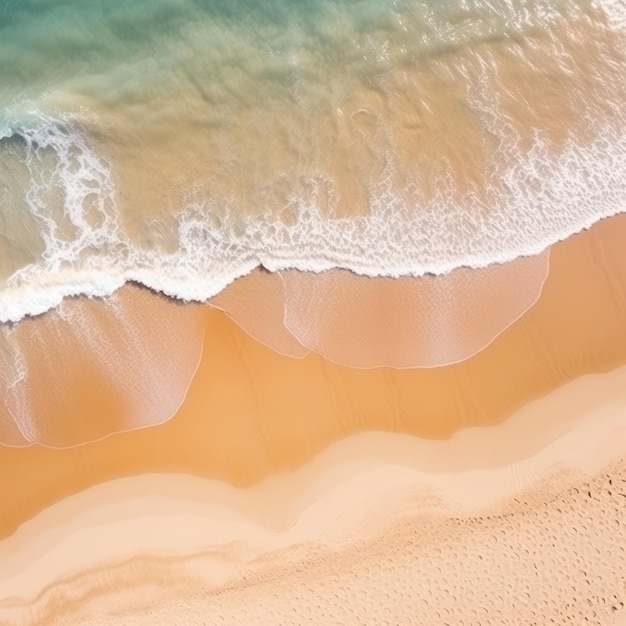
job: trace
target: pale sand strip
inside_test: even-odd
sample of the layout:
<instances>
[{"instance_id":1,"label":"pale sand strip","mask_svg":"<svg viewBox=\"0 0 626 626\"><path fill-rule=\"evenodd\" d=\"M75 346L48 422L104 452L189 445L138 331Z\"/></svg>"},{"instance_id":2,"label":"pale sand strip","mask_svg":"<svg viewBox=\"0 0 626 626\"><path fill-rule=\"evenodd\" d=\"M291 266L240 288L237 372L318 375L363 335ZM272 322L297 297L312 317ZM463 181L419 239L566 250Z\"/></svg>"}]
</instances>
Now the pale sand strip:
<instances>
[{"instance_id":1,"label":"pale sand strip","mask_svg":"<svg viewBox=\"0 0 626 626\"><path fill-rule=\"evenodd\" d=\"M91 583L82 578L73 580L74 601L63 606L60 612L47 613L54 624L88 623L107 626L189 624L269 625L333 624L353 626L436 626L456 624L507 626L590 624L597 626L624 626L626 622L626 560L623 492L626 487L626 462L621 462L539 505L527 494L532 504L512 513L465 519L440 519L409 511L395 524L379 535L359 538L352 549L344 551L330 545L313 543L262 556L238 569L243 550L236 544L223 553L211 552L185 558L140 558L106 570L90 572ZM237 577L227 586L214 585L214 574L223 564L237 570ZM64 602L62 585L50 593L50 602ZM427 497L415 495L409 502L418 512ZM81 598L81 587L109 590ZM559 483L576 482L577 475L559 475Z\"/></svg>"},{"instance_id":2,"label":"pale sand strip","mask_svg":"<svg viewBox=\"0 0 626 626\"><path fill-rule=\"evenodd\" d=\"M233 619L246 603L247 574L260 581L273 574L281 588L284 570L324 553L345 552L347 558L338 562L340 578L317 582L327 591L353 577L354 541L384 541L383 531L406 524L407 520L428 525L435 520L471 524L508 509L511 539L527 549L534 538L526 523L545 503L626 453L626 366L606 375L581 378L530 404L499 426L463 430L448 441L428 441L404 435L369 433L338 442L296 473L274 477L244 491L224 484L185 475L147 475L105 483L53 505L0 544L0 624L75 623L107 614L113 623L122 623L125 609L132 613L157 601L169 603L167 622L156 616L141 623L202 623L173 605L204 589L205 617L218 608ZM609 594L618 582L617 574L626 572L626 554L619 547L626 532L626 481L616 486L615 515L602 520L592 500L584 513L598 525L594 532L574 515L567 545L574 551L556 555L570 572L579 548L615 544L607 563L587 554L585 569L604 568L603 591L596 584L578 591ZM443 579L468 580L477 573L466 569L471 560L466 555L458 561L443 559L449 548L440 546L438 559L420 564L421 576L426 576L434 599L446 589ZM396 552L388 569L379 567L378 575L398 574L398 581L407 580L406 563ZM460 587L459 593L488 596L493 590L480 587L492 580L477 578L475 589ZM173 581L186 580L191 586L181 590L175 583L168 595L159 584L161 574ZM550 509L547 532L562 532L563 519ZM435 550L442 537L428 537L420 550ZM487 560L497 559L488 541L479 548ZM156 578L139 563L155 559ZM626 466L618 463L612 474L624 481ZM562 496L566 506L577 507L571 492ZM522 508L515 504L530 492L534 499ZM314 599L307 595L297 609L306 610ZM492 523L491 535L500 532L500 515ZM550 415L560 416L548 431L544 427ZM217 591L233 600L220 607ZM382 597L378 609L392 610ZM134 588L137 597L119 598ZM273 610L286 610L279 599ZM252 589L267 604L269 597ZM53 618L60 601L64 609ZM503 565L511 555L500 554ZM601 610L599 596L593 610Z\"/></svg>"}]
</instances>

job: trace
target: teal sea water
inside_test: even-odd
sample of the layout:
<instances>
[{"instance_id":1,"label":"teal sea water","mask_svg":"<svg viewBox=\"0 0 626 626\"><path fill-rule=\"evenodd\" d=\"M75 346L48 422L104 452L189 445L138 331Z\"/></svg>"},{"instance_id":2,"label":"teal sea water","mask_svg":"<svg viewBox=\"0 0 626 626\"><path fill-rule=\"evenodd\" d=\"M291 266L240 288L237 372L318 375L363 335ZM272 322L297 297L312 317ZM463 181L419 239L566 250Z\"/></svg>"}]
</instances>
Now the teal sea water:
<instances>
[{"instance_id":1,"label":"teal sea water","mask_svg":"<svg viewBox=\"0 0 626 626\"><path fill-rule=\"evenodd\" d=\"M619 2L523 0L296 0L114 0L107 2L68 0L7 0L0 3L0 321L44 312L71 294L105 295L131 279L182 299L203 300L260 264L271 270L348 268L362 274L400 276L444 273L460 266L478 267L535 253L602 218L626 210L626 76L624 14Z\"/></svg>"},{"instance_id":2,"label":"teal sea water","mask_svg":"<svg viewBox=\"0 0 626 626\"><path fill-rule=\"evenodd\" d=\"M295 98L299 87L306 91L318 91L324 72L332 68L341 69L344 80L354 83L388 70L391 64L414 64L434 55L482 41L520 37L559 18L579 13L585 9L575 2L516 2L479 3L454 0L395 0L387 3L376 0L252 0L227 2L182 0L114 0L107 2L72 0L8 0L2 9L0 27L2 46L2 105L36 103L54 90L86 93L109 102L129 98L147 98L183 75L212 98L221 98L236 83L237 75L244 73L268 83Z\"/></svg>"}]
</instances>

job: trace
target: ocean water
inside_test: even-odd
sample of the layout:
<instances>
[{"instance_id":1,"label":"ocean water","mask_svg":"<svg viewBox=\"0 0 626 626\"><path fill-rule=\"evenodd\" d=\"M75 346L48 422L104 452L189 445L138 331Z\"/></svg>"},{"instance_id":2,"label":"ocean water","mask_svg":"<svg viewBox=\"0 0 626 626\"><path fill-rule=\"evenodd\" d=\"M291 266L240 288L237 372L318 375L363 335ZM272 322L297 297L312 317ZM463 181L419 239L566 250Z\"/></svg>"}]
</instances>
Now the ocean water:
<instances>
[{"instance_id":1,"label":"ocean water","mask_svg":"<svg viewBox=\"0 0 626 626\"><path fill-rule=\"evenodd\" d=\"M204 300L259 265L273 271L290 268L318 271L337 267L372 276L443 274L461 266L479 267L538 252L602 218L626 210L626 22L623 2L530 0L231 0L227 2L191 0L4 0L0 5L0 321L13 321L54 308L69 294L107 295L129 280L186 300Z\"/></svg>"}]
</instances>

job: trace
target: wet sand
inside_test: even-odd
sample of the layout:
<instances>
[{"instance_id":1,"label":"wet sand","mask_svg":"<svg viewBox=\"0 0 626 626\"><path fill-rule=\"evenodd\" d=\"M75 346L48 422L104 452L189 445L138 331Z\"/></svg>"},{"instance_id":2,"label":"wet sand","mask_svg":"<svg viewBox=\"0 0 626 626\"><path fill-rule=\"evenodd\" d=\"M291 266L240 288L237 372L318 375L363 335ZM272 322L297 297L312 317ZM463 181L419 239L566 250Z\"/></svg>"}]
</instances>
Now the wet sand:
<instances>
[{"instance_id":1,"label":"wet sand","mask_svg":"<svg viewBox=\"0 0 626 626\"><path fill-rule=\"evenodd\" d=\"M507 614L493 623L532 623L532 610L546 623L557 608L549 604L547 582L575 571L583 544L584 564L569 597L554 594L561 611L612 611L607 602L623 602L624 549L618 541L626 509L623 464L597 475L601 465L624 454L623 381L626 355L626 258L623 253L626 217L612 218L552 248L550 273L538 303L479 354L459 364L427 370L356 370L332 364L314 353L296 360L279 355L250 337L221 312L207 309L203 358L183 404L175 417L162 426L114 435L97 442L59 451L38 446L24 449L0 448L0 531L6 586L0 594L2 610L18 610L23 623L50 623L52 606L60 601L75 621L104 614L107 606L129 606L170 585L173 570L191 595L163 596L162 623L178 623L182 601L200 615L222 615L227 624L239 609L248 611L247 623L262 623L252 616L264 607L280 621L287 605L296 624L307 609L306 620L340 619L347 602L355 612L346 623L358 623L374 603L391 611L398 604L393 579L410 581L404 591L419 599L413 585L434 596L423 607L425 623L442 623L433 612L438 602L452 611L444 581L454 586L455 607L462 592L475 594L462 606L480 608L476 589L485 584L501 612L515 593L517 576L529 586L522 622ZM159 545L170 545L169 557L182 558L200 548L185 531L167 543L176 526L157 526L139 552L132 552L132 533L147 534L142 525L152 497L160 499L156 515L196 515L195 528L238 515L241 533L216 542L219 529L202 546L222 545L209 559L158 565ZM356 510L369 520L376 491L370 489L377 472L382 485L396 484L399 490L378 513L355 538L366 543L339 555L331 551L336 537L309 553L298 541L324 542L325 533L351 534L360 520L338 511L365 494ZM481 554L491 559L495 550L508 554L497 579L474 579ZM543 551L542 574L531 569L537 533L550 549L550 537L564 537L562 552ZM326 497L308 521L312 534L294 535L282 546L277 538ZM436 552L430 577L415 570L412 550ZM476 489L476 476L501 471L506 477L492 493ZM81 410L105 429L112 419L103 406L84 405ZM507 494L529 503L504 516L493 514ZM451 534L444 550L433 522L444 510ZM603 498L583 498L583 472L590 472ZM455 474L457 499L442 501L441 484ZM57 579L76 575L82 567L95 568L91 573L37 595ZM304 599L300 606L285 585L294 571ZM358 579L372 582L355 600L345 595ZM439 538L423 547L414 534L428 527ZM260 552L248 551L245 536L261 532ZM229 586L213 596L207 590L206 576ZM177 480L196 485L204 495L189 497ZM452 549L475 546L452 567ZM375 560L388 543L393 557L386 565ZM33 619L20 610L37 596ZM111 616L101 623L134 623L129 617ZM577 471L558 483L559 465ZM430 492L415 476L429 472ZM308 567L313 567L317 583L306 586ZM121 582L137 596L131 600L116 586ZM475 513L478 507L493 506L489 517ZM372 472L357 488L358 473ZM569 435L571 443L546 447ZM392 612L386 620L395 625L401 616ZM393 533L380 534L389 523L397 525ZM241 561L255 556L259 559L242 568ZM333 579L332 566L347 574ZM497 439L510 429L506 445ZM565 592L571 580L554 587ZM469 501L459 500L458 494L471 494ZM513 568L511 553L522 561ZM232 489L248 487L250 496ZM574 380L592 372L601 376ZM265 604L274 592L277 604ZM111 497L109 512L100 508ZM380 603L380 589L390 595ZM279 558L270 550L287 550ZM503 537L502 549L492 537Z\"/></svg>"},{"instance_id":2,"label":"wet sand","mask_svg":"<svg viewBox=\"0 0 626 626\"><path fill-rule=\"evenodd\" d=\"M365 369L386 366L397 368L439 367L460 362L478 353L529 310L539 299L549 272L549 250L538 255L518 258L509 263L481 268L458 268L446 275L372 279L346 270L334 269L322 273L302 272L295 270L272 273L259 269L236 281L210 300L211 304L221 309L250 335L279 353L300 358L312 350L334 363Z\"/></svg>"}]
</instances>

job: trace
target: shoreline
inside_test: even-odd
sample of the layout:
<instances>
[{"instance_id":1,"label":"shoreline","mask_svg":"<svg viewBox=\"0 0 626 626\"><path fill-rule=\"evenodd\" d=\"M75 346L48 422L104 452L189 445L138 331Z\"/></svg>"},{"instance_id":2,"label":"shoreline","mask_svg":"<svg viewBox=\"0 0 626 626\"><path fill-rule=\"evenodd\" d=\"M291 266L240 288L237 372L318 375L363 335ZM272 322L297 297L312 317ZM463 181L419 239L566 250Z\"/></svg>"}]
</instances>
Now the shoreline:
<instances>
[{"instance_id":1,"label":"shoreline","mask_svg":"<svg viewBox=\"0 0 626 626\"><path fill-rule=\"evenodd\" d=\"M39 3L6 0L0 25L0 74L0 285L0 626L284 625L439 626L626 625L626 9L626 0L448 3L333 0L205 3L185 0Z\"/></svg>"},{"instance_id":2,"label":"shoreline","mask_svg":"<svg viewBox=\"0 0 626 626\"><path fill-rule=\"evenodd\" d=\"M2 480L4 503L0 510L0 537L12 534L19 525L56 501L104 481L147 472L189 473L246 487L270 475L298 469L337 440L368 431L383 431L445 441L460 429L500 424L529 402L585 374L607 372L624 365L626 358L626 333L623 320L626 307L626 261L622 253L626 224L625 215L552 249L552 269L539 302L486 349L461 364L429 370L358 370L334 365L314 354L297 360L281 356L254 340L219 310L207 310L203 356L177 415L159 426L114 434L94 443L66 449L52 449L37 445L24 448L0 447L0 475L21 477L19 481ZM89 415L89 432L114 430L126 425L85 396L74 408L74 437L81 433L83 415ZM558 415L545 424L546 433L557 427Z\"/></svg>"},{"instance_id":3,"label":"shoreline","mask_svg":"<svg viewBox=\"0 0 626 626\"><path fill-rule=\"evenodd\" d=\"M278 273L292 270L317 274L334 270L346 270L358 276L373 278L418 278L426 276L446 276L458 269L477 270L513 263L517 260L538 256L570 238L588 231L601 223L626 214L626 208L597 216L527 249L511 253L504 253L487 261L472 257L435 267L430 265L422 266L418 269L412 266L397 266L376 269L344 259L329 261L325 253L318 259L279 258L273 259L257 257L244 262L238 270L229 272L214 279L215 284L204 283L198 275L181 290L181 281L177 270L168 277L171 267L163 267L156 263L151 271L121 268L112 274L109 268L99 271L86 269L72 272L64 271L64 283L60 285L56 276L46 284L29 287L28 295L19 297L15 305L15 295L26 290L26 284L6 287L0 291L0 326L19 324L22 320L36 318L58 308L65 300L74 298L105 299L117 293L126 286L136 284L151 291L158 296L164 296L184 304L201 304L219 295L232 284L256 271L268 271ZM23 279L22 274L28 275L43 269L36 263L18 270L10 280L14 283L16 277ZM24 307L21 303L23 299L30 300L33 304ZM116 260L111 257L109 266L115 267ZM162 260L162 255L155 251L154 256ZM94 283L94 275L102 280Z\"/></svg>"}]
</instances>

